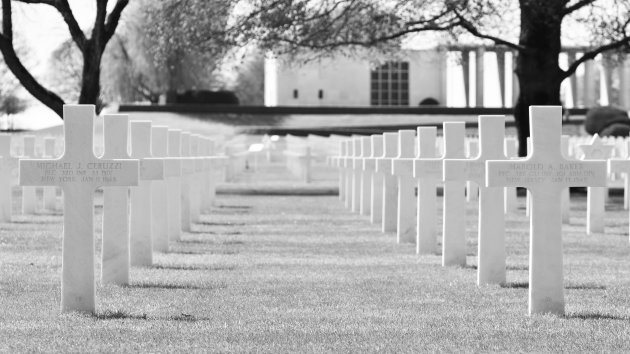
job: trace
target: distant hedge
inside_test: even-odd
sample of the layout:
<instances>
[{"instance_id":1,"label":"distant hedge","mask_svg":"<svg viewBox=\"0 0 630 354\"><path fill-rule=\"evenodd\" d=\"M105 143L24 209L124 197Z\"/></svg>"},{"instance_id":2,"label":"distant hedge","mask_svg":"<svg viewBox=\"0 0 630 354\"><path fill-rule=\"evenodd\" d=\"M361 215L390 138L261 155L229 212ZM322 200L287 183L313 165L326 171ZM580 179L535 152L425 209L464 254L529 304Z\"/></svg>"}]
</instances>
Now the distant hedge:
<instances>
[{"instance_id":1,"label":"distant hedge","mask_svg":"<svg viewBox=\"0 0 630 354\"><path fill-rule=\"evenodd\" d=\"M239 100L235 93L231 91L221 91L199 90L189 90L182 93L171 92L167 95L166 104L199 104L222 105L239 105Z\"/></svg>"}]
</instances>

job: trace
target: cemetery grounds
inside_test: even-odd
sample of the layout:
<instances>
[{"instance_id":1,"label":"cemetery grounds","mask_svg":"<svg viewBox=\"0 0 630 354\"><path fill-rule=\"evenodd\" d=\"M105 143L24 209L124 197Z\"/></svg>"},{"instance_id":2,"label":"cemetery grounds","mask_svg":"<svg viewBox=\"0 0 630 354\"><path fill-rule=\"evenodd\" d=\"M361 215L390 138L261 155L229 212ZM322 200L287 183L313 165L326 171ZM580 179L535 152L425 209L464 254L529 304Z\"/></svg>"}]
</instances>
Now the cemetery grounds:
<instances>
[{"instance_id":1,"label":"cemetery grounds","mask_svg":"<svg viewBox=\"0 0 630 354\"><path fill-rule=\"evenodd\" d=\"M244 172L235 183L223 188L231 194L220 194L212 213L203 216L190 233L183 233L182 242L171 243L171 252L156 254L154 267L132 269L130 287L104 286L97 281L97 311L96 315L59 314L62 214L42 213L32 217L16 217L16 223L0 224L0 352L188 351L343 352L383 351L392 352L443 351L630 351L630 252L628 233L628 211L623 210L621 196L612 195L607 205L607 233L587 236L585 230L586 195L573 194L571 225L562 225L567 316L527 316L529 224L524 209L525 197L519 197L519 212L506 215L507 283L503 286L476 287L477 203L467 203L467 267L442 267L440 255L417 256L413 244L396 244L394 233L384 234L364 216L353 214L329 191L337 185L335 169L318 164L314 172L315 185L307 188L288 174L282 163L261 163L257 172ZM95 211L97 256L100 252L101 199L97 192ZM271 190L273 195L259 195L261 190ZM19 194L15 194L15 209L19 209ZM100 275L100 263L95 270Z\"/></svg>"}]
</instances>

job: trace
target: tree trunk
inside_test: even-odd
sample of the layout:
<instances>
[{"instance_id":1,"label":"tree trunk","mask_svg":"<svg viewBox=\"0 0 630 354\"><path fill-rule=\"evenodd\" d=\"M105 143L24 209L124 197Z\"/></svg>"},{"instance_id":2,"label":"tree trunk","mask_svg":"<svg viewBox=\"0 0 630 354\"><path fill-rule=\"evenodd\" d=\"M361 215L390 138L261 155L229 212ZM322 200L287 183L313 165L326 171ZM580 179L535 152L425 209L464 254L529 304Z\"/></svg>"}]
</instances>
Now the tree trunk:
<instances>
[{"instance_id":1,"label":"tree trunk","mask_svg":"<svg viewBox=\"0 0 630 354\"><path fill-rule=\"evenodd\" d=\"M92 104L96 105L97 113L100 112L101 107L100 96L100 75L101 71L100 69L102 53L98 47L91 41L89 41L83 54L83 66L81 86L81 90L78 104Z\"/></svg>"},{"instance_id":2,"label":"tree trunk","mask_svg":"<svg viewBox=\"0 0 630 354\"><path fill-rule=\"evenodd\" d=\"M529 123L529 105L560 105L560 85L562 81L562 71L558 63L561 46L561 33L562 13L564 5L562 0L521 0L521 32L518 44L525 48L518 53L515 72L518 77L520 94L514 109L514 114L519 140L519 156L527 156L527 138L530 134Z\"/></svg>"}]
</instances>

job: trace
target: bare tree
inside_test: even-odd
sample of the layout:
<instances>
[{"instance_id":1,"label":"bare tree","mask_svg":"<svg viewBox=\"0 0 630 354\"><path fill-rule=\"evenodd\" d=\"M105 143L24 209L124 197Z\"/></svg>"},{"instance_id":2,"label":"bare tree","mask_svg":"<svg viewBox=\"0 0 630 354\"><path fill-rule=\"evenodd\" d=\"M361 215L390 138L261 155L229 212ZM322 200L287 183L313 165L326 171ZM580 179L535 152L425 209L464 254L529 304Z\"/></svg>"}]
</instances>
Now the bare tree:
<instances>
[{"instance_id":1,"label":"bare tree","mask_svg":"<svg viewBox=\"0 0 630 354\"><path fill-rule=\"evenodd\" d=\"M57 10L62 17L68 28L74 43L80 51L82 56L81 85L78 101L81 104L97 104L100 93L101 60L107 44L114 34L119 23L122 12L128 4L130 0L117 0L109 14L107 10L109 0L96 0L96 14L91 33L88 37L79 26L67 0L2 0L2 32L0 36L0 50L8 67L28 92L63 118L63 108L64 100L57 94L42 85L23 64L16 52L14 44L12 13L12 3L17 2L29 4L45 4Z\"/></svg>"}]
</instances>

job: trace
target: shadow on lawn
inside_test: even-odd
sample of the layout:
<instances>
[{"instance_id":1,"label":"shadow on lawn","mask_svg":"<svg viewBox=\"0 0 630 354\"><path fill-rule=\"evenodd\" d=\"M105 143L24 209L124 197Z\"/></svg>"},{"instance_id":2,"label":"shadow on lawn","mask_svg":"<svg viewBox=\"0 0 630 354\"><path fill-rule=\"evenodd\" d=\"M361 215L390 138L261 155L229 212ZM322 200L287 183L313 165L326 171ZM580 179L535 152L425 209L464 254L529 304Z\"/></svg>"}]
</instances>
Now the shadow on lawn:
<instances>
[{"instance_id":1,"label":"shadow on lawn","mask_svg":"<svg viewBox=\"0 0 630 354\"><path fill-rule=\"evenodd\" d=\"M194 255L204 255L209 254L209 253L201 251L180 250L176 250L174 251L169 251L166 253L171 254L175 254Z\"/></svg>"},{"instance_id":2,"label":"shadow on lawn","mask_svg":"<svg viewBox=\"0 0 630 354\"><path fill-rule=\"evenodd\" d=\"M203 251L183 250L174 250L166 252L169 254L174 254L197 255L235 255L240 253L239 250L233 249L226 249L224 250L207 250ZM206 243L202 242L198 242L195 244L213 244L210 242Z\"/></svg>"},{"instance_id":3,"label":"shadow on lawn","mask_svg":"<svg viewBox=\"0 0 630 354\"><path fill-rule=\"evenodd\" d=\"M192 231L187 231L188 234L197 234L204 235L202 234L217 235L239 235L243 234L239 231L223 232L220 233L212 231L206 231L190 230ZM180 241L178 242L189 243L193 243L197 242L201 243L205 243L205 242L194 240L190 241Z\"/></svg>"},{"instance_id":4,"label":"shadow on lawn","mask_svg":"<svg viewBox=\"0 0 630 354\"><path fill-rule=\"evenodd\" d=\"M506 268L506 270L521 271L527 271L528 269L528 265L507 265Z\"/></svg>"},{"instance_id":5,"label":"shadow on lawn","mask_svg":"<svg viewBox=\"0 0 630 354\"><path fill-rule=\"evenodd\" d=\"M31 221L25 220L14 220L10 223L15 224L42 224L40 225L48 224L56 224L60 221L52 220L29 220Z\"/></svg>"},{"instance_id":6,"label":"shadow on lawn","mask_svg":"<svg viewBox=\"0 0 630 354\"><path fill-rule=\"evenodd\" d=\"M568 284L563 288L570 290L605 290L606 288L605 286L593 284L587 284ZM511 283L502 284L501 287L504 288L511 288L518 289L520 288L525 289L529 288L529 282L509 282Z\"/></svg>"},{"instance_id":7,"label":"shadow on lawn","mask_svg":"<svg viewBox=\"0 0 630 354\"><path fill-rule=\"evenodd\" d=\"M144 320L148 320L147 314L142 314L140 315L127 313L120 310L115 311L106 311L102 313L98 313L93 315L94 318L100 320L110 320L125 319Z\"/></svg>"},{"instance_id":8,"label":"shadow on lawn","mask_svg":"<svg viewBox=\"0 0 630 354\"><path fill-rule=\"evenodd\" d=\"M565 315L565 318L570 319L594 320L630 320L630 316L621 316L608 314L598 313L572 313Z\"/></svg>"},{"instance_id":9,"label":"shadow on lawn","mask_svg":"<svg viewBox=\"0 0 630 354\"><path fill-rule=\"evenodd\" d=\"M185 233L192 234L205 234L216 235L217 233L213 231L204 231L190 230L192 231L188 231ZM178 241L181 242L186 243L190 243L190 241Z\"/></svg>"},{"instance_id":10,"label":"shadow on lawn","mask_svg":"<svg viewBox=\"0 0 630 354\"><path fill-rule=\"evenodd\" d=\"M222 222L224 223L218 222L210 222L201 221L196 223L196 224L210 226L245 226L245 223L237 222L232 223L228 222Z\"/></svg>"},{"instance_id":11,"label":"shadow on lawn","mask_svg":"<svg viewBox=\"0 0 630 354\"><path fill-rule=\"evenodd\" d=\"M164 320L173 321L194 322L202 320L209 320L209 318L200 318L193 315L183 313L176 315L172 315L165 318L159 317L149 317L146 313L142 314L131 314L120 310L114 311L106 311L102 313L98 313L93 315L94 318L98 320L124 320L128 319L135 320Z\"/></svg>"},{"instance_id":12,"label":"shadow on lawn","mask_svg":"<svg viewBox=\"0 0 630 354\"><path fill-rule=\"evenodd\" d=\"M231 209L250 209L254 208L252 206L238 205L219 205L218 208Z\"/></svg>"},{"instance_id":13,"label":"shadow on lawn","mask_svg":"<svg viewBox=\"0 0 630 354\"><path fill-rule=\"evenodd\" d=\"M185 244L202 244L223 245L244 245L245 243L244 241L238 240L227 240L223 241L211 240L204 239L206 240L183 240L177 241L178 243ZM240 235L240 233L224 233L226 234L221 234L224 235Z\"/></svg>"},{"instance_id":14,"label":"shadow on lawn","mask_svg":"<svg viewBox=\"0 0 630 354\"><path fill-rule=\"evenodd\" d=\"M202 286L190 284L178 284L143 282L145 283L137 283L123 286L127 288L144 289L173 289L177 290L181 289L194 290L206 290L223 289L227 287L224 283L205 286Z\"/></svg>"},{"instance_id":15,"label":"shadow on lawn","mask_svg":"<svg viewBox=\"0 0 630 354\"><path fill-rule=\"evenodd\" d=\"M192 265L182 264L166 264L162 265L158 264L153 266L152 269L175 270L193 270L216 271L231 271L236 269L236 266L212 266L198 265L190 264Z\"/></svg>"}]
</instances>

